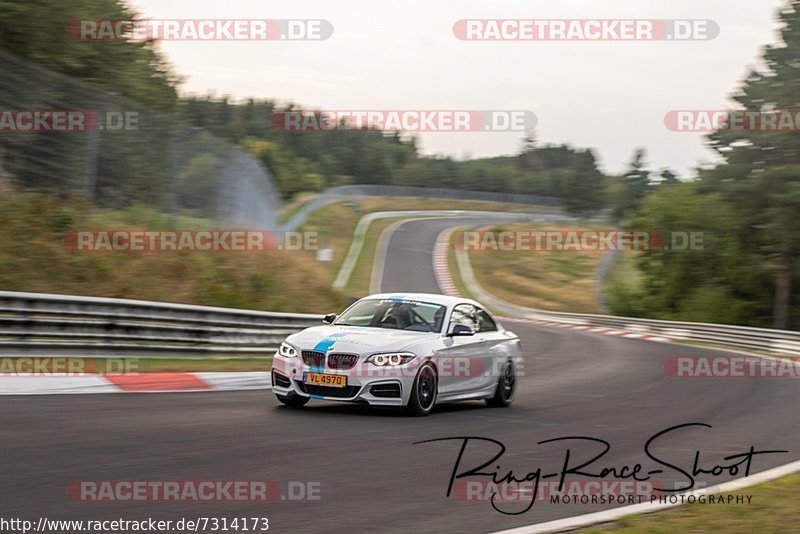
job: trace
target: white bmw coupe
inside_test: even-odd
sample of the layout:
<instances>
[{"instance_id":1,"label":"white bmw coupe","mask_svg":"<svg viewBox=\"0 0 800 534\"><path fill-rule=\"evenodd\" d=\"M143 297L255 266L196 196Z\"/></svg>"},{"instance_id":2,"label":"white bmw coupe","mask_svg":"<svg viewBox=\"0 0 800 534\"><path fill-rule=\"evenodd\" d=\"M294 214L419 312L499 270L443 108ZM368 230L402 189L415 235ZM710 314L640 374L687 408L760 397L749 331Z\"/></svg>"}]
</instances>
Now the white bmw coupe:
<instances>
[{"instance_id":1,"label":"white bmw coupe","mask_svg":"<svg viewBox=\"0 0 800 534\"><path fill-rule=\"evenodd\" d=\"M514 397L522 359L519 339L514 333L506 330L478 303L468 299L431 294L413 293L409 294L377 294L358 300L340 315L326 315L321 326L311 327L289 336L274 355L272 367L272 388L279 401L290 406L304 406L310 399L361 402L371 405L403 407L409 414L421 416L429 414L437 403L464 400L485 400L491 406L504 407L510 405Z\"/></svg>"}]
</instances>

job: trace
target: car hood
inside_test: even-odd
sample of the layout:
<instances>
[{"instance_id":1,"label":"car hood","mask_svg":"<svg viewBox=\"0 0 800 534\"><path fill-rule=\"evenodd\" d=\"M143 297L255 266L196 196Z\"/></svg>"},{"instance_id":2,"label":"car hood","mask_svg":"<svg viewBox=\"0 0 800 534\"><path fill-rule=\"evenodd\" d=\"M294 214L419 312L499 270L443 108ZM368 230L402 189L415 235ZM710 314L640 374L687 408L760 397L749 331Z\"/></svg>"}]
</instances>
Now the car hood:
<instances>
[{"instance_id":1,"label":"car hood","mask_svg":"<svg viewBox=\"0 0 800 534\"><path fill-rule=\"evenodd\" d=\"M322 352L340 352L364 355L383 351L402 350L418 342L434 339L440 334L379 328L338 326L318 326L309 328L288 337L286 341L301 350L314 350Z\"/></svg>"}]
</instances>

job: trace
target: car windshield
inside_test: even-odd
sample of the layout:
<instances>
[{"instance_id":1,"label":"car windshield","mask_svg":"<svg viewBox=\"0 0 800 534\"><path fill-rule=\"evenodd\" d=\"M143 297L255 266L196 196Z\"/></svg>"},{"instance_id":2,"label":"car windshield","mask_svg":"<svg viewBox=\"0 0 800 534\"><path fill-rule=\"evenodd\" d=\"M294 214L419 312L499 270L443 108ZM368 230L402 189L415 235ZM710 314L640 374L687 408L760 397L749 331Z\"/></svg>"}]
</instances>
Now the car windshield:
<instances>
[{"instance_id":1,"label":"car windshield","mask_svg":"<svg viewBox=\"0 0 800 534\"><path fill-rule=\"evenodd\" d=\"M440 332L446 311L444 306L431 303L408 300L386 299L365 299L356 303L347 310L333 323L340 326L356 326L395 329L424 332Z\"/></svg>"}]
</instances>

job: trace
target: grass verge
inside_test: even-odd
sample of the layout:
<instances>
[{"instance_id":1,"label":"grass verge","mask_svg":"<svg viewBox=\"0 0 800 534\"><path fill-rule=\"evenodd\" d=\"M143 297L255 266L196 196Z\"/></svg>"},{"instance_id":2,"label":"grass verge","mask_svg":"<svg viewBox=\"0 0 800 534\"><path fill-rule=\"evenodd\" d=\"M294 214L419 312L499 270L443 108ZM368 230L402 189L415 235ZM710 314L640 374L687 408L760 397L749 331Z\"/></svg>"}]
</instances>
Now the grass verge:
<instances>
[{"instance_id":1,"label":"grass verge","mask_svg":"<svg viewBox=\"0 0 800 534\"><path fill-rule=\"evenodd\" d=\"M73 231L217 229L216 222L199 218L175 217L149 208L137 206L116 210L100 209L75 199L63 199L37 193L3 192L0 196L0 286L4 290L126 298L250 309L293 312L306 312L319 309L341 309L347 300L331 288L325 272L315 260L313 252L277 250L258 252L75 252L66 245L65 238Z\"/></svg>"},{"instance_id":2,"label":"grass verge","mask_svg":"<svg viewBox=\"0 0 800 534\"><path fill-rule=\"evenodd\" d=\"M666 511L625 517L616 522L580 530L581 533L609 533L630 534L637 533L660 534L670 534L678 532L697 533L755 533L779 533L795 531L800 520L800 509L797 505L800 500L800 475L791 475L780 479L741 490L735 495L752 495L751 504L728 504L722 505L700 504L688 504Z\"/></svg>"},{"instance_id":3,"label":"grass verge","mask_svg":"<svg viewBox=\"0 0 800 534\"><path fill-rule=\"evenodd\" d=\"M490 288L493 295L516 305L547 310L593 313L599 313L594 275L602 259L602 254L597 252L553 251L513 251L485 250L468 253L478 283L485 288ZM585 229L568 226L514 225L486 227L492 231L516 231L553 230L564 231Z\"/></svg>"}]
</instances>

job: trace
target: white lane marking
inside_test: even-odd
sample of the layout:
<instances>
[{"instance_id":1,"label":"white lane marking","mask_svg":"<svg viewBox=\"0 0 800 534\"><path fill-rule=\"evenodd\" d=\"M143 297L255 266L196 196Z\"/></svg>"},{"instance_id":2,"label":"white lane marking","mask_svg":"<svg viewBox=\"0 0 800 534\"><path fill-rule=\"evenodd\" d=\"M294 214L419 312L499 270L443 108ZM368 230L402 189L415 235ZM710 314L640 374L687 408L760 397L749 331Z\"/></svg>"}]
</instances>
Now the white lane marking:
<instances>
[{"instance_id":1,"label":"white lane marking","mask_svg":"<svg viewBox=\"0 0 800 534\"><path fill-rule=\"evenodd\" d=\"M572 325L532 319L508 318L506 319L521 321L539 325L566 328L597 334L610 335L628 339L637 339L645 341L649 341L663 343L672 343L670 339L664 337L651 335L638 332L631 332L624 330L617 330L601 327L588 327L584 325Z\"/></svg>"},{"instance_id":2,"label":"white lane marking","mask_svg":"<svg viewBox=\"0 0 800 534\"><path fill-rule=\"evenodd\" d=\"M239 372L235 373L223 372L199 372L193 374L205 382L214 390L236 390L269 389L271 386L271 372Z\"/></svg>"},{"instance_id":3,"label":"white lane marking","mask_svg":"<svg viewBox=\"0 0 800 534\"><path fill-rule=\"evenodd\" d=\"M22 376L0 375L0 395L36 395L69 394L122 393L177 393L265 389L271 389L270 372L200 372L190 373L208 385L209 389L196 391L178 390L159 390L125 391L101 375L89 375L79 376L60 374L56 374L48 376Z\"/></svg>"},{"instance_id":4,"label":"white lane marking","mask_svg":"<svg viewBox=\"0 0 800 534\"><path fill-rule=\"evenodd\" d=\"M111 393L119 391L117 387L99 375L87 375L81 376L54 374L49 376L21 375L17 376L7 375L0 375L0 395L26 395L49 394L98 393Z\"/></svg>"}]
</instances>

